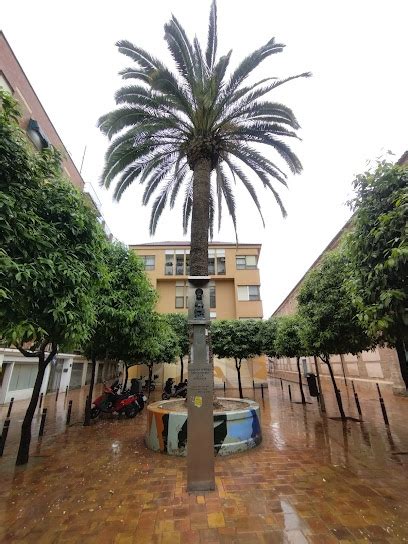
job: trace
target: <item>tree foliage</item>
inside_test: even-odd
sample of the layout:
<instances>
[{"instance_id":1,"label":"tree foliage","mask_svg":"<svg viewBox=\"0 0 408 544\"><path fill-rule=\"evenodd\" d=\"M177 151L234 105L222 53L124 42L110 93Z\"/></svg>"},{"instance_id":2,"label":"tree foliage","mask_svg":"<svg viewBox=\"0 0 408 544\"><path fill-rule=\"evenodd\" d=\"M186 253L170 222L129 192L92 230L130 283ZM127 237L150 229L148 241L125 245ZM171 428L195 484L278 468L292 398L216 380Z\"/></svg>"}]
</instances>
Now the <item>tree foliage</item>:
<instances>
[{"instance_id":1,"label":"tree foliage","mask_svg":"<svg viewBox=\"0 0 408 544\"><path fill-rule=\"evenodd\" d=\"M362 325L381 340L393 345L400 339L407 339L408 326L403 320L408 318L408 166L394 165L384 161L378 164L374 171L369 171L357 177L354 183L356 195L350 204L354 212L353 221L353 230L348 238L348 245L353 274L351 284L353 299L358 309L358 317Z\"/></svg>"},{"instance_id":2,"label":"tree foliage","mask_svg":"<svg viewBox=\"0 0 408 544\"><path fill-rule=\"evenodd\" d=\"M171 327L175 333L177 337L178 345L178 352L177 354L180 360L181 366L181 372L180 381L183 381L184 367L184 357L190 355L189 330L188 319L186 314L176 313L168 313L165 317Z\"/></svg>"},{"instance_id":3,"label":"tree foliage","mask_svg":"<svg viewBox=\"0 0 408 544\"><path fill-rule=\"evenodd\" d=\"M299 357L307 355L307 349L304 342L304 337L302 334L302 329L303 321L298 314L287 316L282 316L277 319L277 325L274 346L275 352L278 357L287 357L291 358L295 357Z\"/></svg>"},{"instance_id":4,"label":"tree foliage","mask_svg":"<svg viewBox=\"0 0 408 544\"><path fill-rule=\"evenodd\" d=\"M202 160L208 161L213 173L213 188L210 193L210 233L213 229L216 201L218 208L218 221L220 225L223 200L236 227L235 201L231 181L239 180L248 192L262 217L261 208L251 177L272 192L283 214L284 208L275 184L286 186L287 176L280 166L279 160L295 174L302 170L300 161L285 140L296 138L299 124L292 110L285 105L267 98L273 91L291 80L311 76L308 72L282 78L270 77L254 82L247 81L258 66L268 58L283 51L285 46L272 38L245 58L233 70L229 67L232 50L220 58L217 53L217 8L213 0L210 15L208 41L205 53L196 37L192 43L174 15L165 26L165 39L176 69L172 70L145 50L127 40L117 41L118 50L132 61L132 65L122 70L121 76L131 84L120 88L115 95L117 108L99 119L100 130L112 140L106 154L106 165L103 172L103 182L106 187L115 184L114 197L118 200L132 183L138 181L146 185L142 204L147 205L154 194L150 226L151 233L155 232L158 220L168 202L172 208L179 193L184 194L183 215L183 226L186 233L193 206L193 172ZM260 150L265 146L274 151L278 158L278 163L265 157Z\"/></svg>"},{"instance_id":5,"label":"tree foliage","mask_svg":"<svg viewBox=\"0 0 408 544\"><path fill-rule=\"evenodd\" d=\"M13 117L4 108L0 116L0 334L4 343L20 346L28 342L37 345L47 340L66 347L79 345L88 335L95 320L93 301L94 292L101 275L101 254L104 241L104 234L93 212L85 203L81 194L61 174L60 158L57 152L48 149L40 153L34 152Z\"/></svg>"},{"instance_id":6,"label":"tree foliage","mask_svg":"<svg viewBox=\"0 0 408 544\"><path fill-rule=\"evenodd\" d=\"M372 341L359 322L357 317L358 311L352 300L347 285L350 269L349 261L345 252L340 250L328 253L323 259L319 266L310 271L302 285L298 297L298 310L303 322L301 333L307 350L310 354L327 356L337 353L351 353L355 354L371 347Z\"/></svg>"},{"instance_id":7,"label":"tree foliage","mask_svg":"<svg viewBox=\"0 0 408 544\"><path fill-rule=\"evenodd\" d=\"M260 336L261 326L261 320L218 320L211 323L212 343L213 353L219 357L224 358L234 358L237 372L240 397L243 397L240 371L243 359L250 359L262 353L262 344Z\"/></svg>"},{"instance_id":8,"label":"tree foliage","mask_svg":"<svg viewBox=\"0 0 408 544\"><path fill-rule=\"evenodd\" d=\"M135 253L119 243L106 244L103 256L103 260L106 270L105 280L100 284L95 299L96 323L88 340L83 347L83 352L95 365L97 359L122 360L126 361L146 342L150 342L151 326L156 298L156 294L146 275L142 261L137 257ZM93 384L91 380L85 424L89 424Z\"/></svg>"},{"instance_id":9,"label":"tree foliage","mask_svg":"<svg viewBox=\"0 0 408 544\"><path fill-rule=\"evenodd\" d=\"M261 349L260 351L270 357L273 357L277 356L275 344L278 322L279 318L271 317L271 318L260 323L261 331L260 333Z\"/></svg>"},{"instance_id":10,"label":"tree foliage","mask_svg":"<svg viewBox=\"0 0 408 544\"><path fill-rule=\"evenodd\" d=\"M25 464L28 460L31 432L31 425L46 367L58 351L58 347L78 347L89 335L95 320L94 295L103 274L101 259L105 238L94 213L85 202L82 195L63 177L58 153L50 148L40 153L34 152L18 125L18 110L11 96L1 92L0 127L0 338L4 344L17 346L26 357L38 358L38 371L31 399L22 424L20 445L17 457L17 464Z\"/></svg>"}]
</instances>

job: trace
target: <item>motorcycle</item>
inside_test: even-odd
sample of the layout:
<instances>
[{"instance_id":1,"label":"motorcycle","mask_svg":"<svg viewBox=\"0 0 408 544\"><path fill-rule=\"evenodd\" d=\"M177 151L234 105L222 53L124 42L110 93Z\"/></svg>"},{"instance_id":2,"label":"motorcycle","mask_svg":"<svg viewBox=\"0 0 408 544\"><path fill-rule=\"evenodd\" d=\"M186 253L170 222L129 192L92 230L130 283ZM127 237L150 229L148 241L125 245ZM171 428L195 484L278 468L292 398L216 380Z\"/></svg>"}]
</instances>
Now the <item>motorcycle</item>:
<instances>
[{"instance_id":1,"label":"motorcycle","mask_svg":"<svg viewBox=\"0 0 408 544\"><path fill-rule=\"evenodd\" d=\"M168 400L173 397L174 398L186 398L187 394L187 380L174 386L171 382L170 384L166 383L166 385L162 393L162 400Z\"/></svg>"},{"instance_id":2,"label":"motorcycle","mask_svg":"<svg viewBox=\"0 0 408 544\"><path fill-rule=\"evenodd\" d=\"M155 379L156 381L159 377L156 373L153 377L152 381L150 383L150 390L149 388L149 380L147 379L145 379L145 383L142 388L146 391L148 391L149 390L151 392L155 390L156 386Z\"/></svg>"},{"instance_id":3,"label":"motorcycle","mask_svg":"<svg viewBox=\"0 0 408 544\"><path fill-rule=\"evenodd\" d=\"M143 394L131 395L129 391L126 391L119 395L108 386L104 386L103 393L100 397L96 398L93 402L93 406L91 409L91 419L95 419L102 413L117 413L119 416L124 413L127 418L133 418L142 410L147 399Z\"/></svg>"}]
</instances>

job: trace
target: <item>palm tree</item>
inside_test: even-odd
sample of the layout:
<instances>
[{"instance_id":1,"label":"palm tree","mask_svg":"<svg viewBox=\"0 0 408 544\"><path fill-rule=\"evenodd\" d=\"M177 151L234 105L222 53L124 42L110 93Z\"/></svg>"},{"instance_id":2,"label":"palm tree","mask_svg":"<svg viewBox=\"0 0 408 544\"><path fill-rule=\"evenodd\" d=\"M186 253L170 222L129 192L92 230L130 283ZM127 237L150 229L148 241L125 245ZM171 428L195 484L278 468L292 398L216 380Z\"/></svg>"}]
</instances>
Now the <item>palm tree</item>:
<instances>
[{"instance_id":1,"label":"palm tree","mask_svg":"<svg viewBox=\"0 0 408 544\"><path fill-rule=\"evenodd\" d=\"M281 138L295 138L299 125L291 109L282 104L266 100L265 95L290 80L310 76L309 72L281 79L270 77L248 85L243 85L250 74L269 56L282 52L284 45L272 39L249 55L232 71L228 71L231 51L217 59L217 11L215 0L211 5L207 46L204 53L197 38L190 42L183 28L174 16L165 26L165 39L178 71L173 72L157 59L141 48L125 40L117 42L119 51L133 60L134 65L121 71L123 79L133 80L134 84L120 88L115 95L118 108L100 118L98 127L113 141L107 150L102 182L107 188L114 182L114 198L119 200L127 188L135 181L145 184L143 204L148 204L153 194L157 194L152 206L150 233L154 234L159 219L167 203L172 207L181 188L184 192L183 215L183 227L186 234L191 217L191 276L208 275L208 236L212 237L217 203L219 227L221 220L223 199L236 229L235 201L231 181L240 180L251 196L263 220L260 204L253 184L249 177L250 173L272 192L284 216L286 212L274 183L286 185L286 174L259 150L261 144L273 148L294 174L299 173L302 167L298 157Z\"/></svg>"}]
</instances>

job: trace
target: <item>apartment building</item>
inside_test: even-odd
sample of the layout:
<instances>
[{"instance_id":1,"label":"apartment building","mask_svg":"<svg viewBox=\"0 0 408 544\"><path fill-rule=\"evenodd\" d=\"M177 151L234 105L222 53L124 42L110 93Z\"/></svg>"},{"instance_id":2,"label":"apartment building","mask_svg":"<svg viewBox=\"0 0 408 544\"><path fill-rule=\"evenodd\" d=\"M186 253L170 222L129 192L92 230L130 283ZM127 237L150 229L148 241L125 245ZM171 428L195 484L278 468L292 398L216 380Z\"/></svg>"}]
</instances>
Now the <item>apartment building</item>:
<instances>
[{"instance_id":1,"label":"apartment building","mask_svg":"<svg viewBox=\"0 0 408 544\"><path fill-rule=\"evenodd\" d=\"M227 242L209 242L208 259L210 282L210 319L262 319L263 315L260 287L260 278L258 262L262 244L238 244ZM190 246L188 242L170 242L148 243L130 246L144 261L146 271L154 288L158 291L157 309L159 313L187 313L188 302L187 291L190 257ZM215 359L214 364L215 385L237 386L237 381L235 367L232 361ZM242 368L244 386L252 386L252 381L261 382L266 380L266 363L263 357L248 361ZM160 382L171 376L177 379L179 372L179 365L164 365L157 371ZM134 367L132 376L147 373L146 369Z\"/></svg>"},{"instance_id":2,"label":"apartment building","mask_svg":"<svg viewBox=\"0 0 408 544\"><path fill-rule=\"evenodd\" d=\"M10 92L18 102L22 115L20 123L21 128L25 131L28 139L39 152L44 149L53 146L61 152L63 157L63 169L68 179L79 189L84 192L89 203L95 210L107 236L112 237L101 212L101 204L91 184L85 183L75 165L33 88L30 83L3 32L0 30L0 88ZM28 359L22 356L18 350L10 348L0 348L0 404L8 402L13 396L16 400L30 398L37 371L37 363L35 359ZM79 355L71 354L58 354L57 358L48 367L43 382L41 393L58 390L65 391L66 387L79 387L90 382L91 365ZM114 370L113 365L104 366L101 362L98 366L98 381L113 374Z\"/></svg>"}]
</instances>

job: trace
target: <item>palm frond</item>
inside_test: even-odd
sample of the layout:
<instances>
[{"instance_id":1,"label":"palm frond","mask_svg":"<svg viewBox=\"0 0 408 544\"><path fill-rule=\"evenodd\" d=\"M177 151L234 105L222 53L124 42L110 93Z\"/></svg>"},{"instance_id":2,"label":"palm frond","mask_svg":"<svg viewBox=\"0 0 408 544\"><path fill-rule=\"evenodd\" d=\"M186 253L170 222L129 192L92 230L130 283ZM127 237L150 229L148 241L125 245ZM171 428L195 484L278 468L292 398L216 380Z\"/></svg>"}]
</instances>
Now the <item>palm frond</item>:
<instances>
[{"instance_id":1,"label":"palm frond","mask_svg":"<svg viewBox=\"0 0 408 544\"><path fill-rule=\"evenodd\" d=\"M195 75L195 61L193 48L184 30L178 21L173 15L169 23L165 24L165 37L171 54L177 66L178 70L191 87L193 87Z\"/></svg>"},{"instance_id":2,"label":"palm frond","mask_svg":"<svg viewBox=\"0 0 408 544\"><path fill-rule=\"evenodd\" d=\"M282 52L285 46L283 44L275 42L275 38L272 38L264 45L245 58L236 69L231 76L229 81L224 90L224 94L227 95L235 91L239 86L258 65L270 55Z\"/></svg>"},{"instance_id":3,"label":"palm frond","mask_svg":"<svg viewBox=\"0 0 408 544\"><path fill-rule=\"evenodd\" d=\"M174 176L175 176L173 187L170 199L170 206L171 210L174 206L179 190L183 183L187 174L189 169L188 164L186 161L180 166L181 161L185 158L180 155L178 161L175 166L175 172Z\"/></svg>"},{"instance_id":4,"label":"palm frond","mask_svg":"<svg viewBox=\"0 0 408 544\"><path fill-rule=\"evenodd\" d=\"M173 169L176 160L173 153L164 159L160 166L155 168L154 172L148 181L143 195L142 204L147 205L151 196L155 191L163 179L170 174Z\"/></svg>"},{"instance_id":5,"label":"palm frond","mask_svg":"<svg viewBox=\"0 0 408 544\"><path fill-rule=\"evenodd\" d=\"M124 170L123 174L120 178L115 187L113 194L113 198L118 201L120 200L124 192L133 182L140 174L143 169L143 164L136 164L130 166Z\"/></svg>"},{"instance_id":6,"label":"palm frond","mask_svg":"<svg viewBox=\"0 0 408 544\"><path fill-rule=\"evenodd\" d=\"M215 62L216 55L217 49L217 9L216 2L217 1L213 0L212 5L211 3L209 22L208 37L206 53L206 59L207 65L210 71L211 71Z\"/></svg>"},{"instance_id":7,"label":"palm frond","mask_svg":"<svg viewBox=\"0 0 408 544\"><path fill-rule=\"evenodd\" d=\"M185 236L188 230L189 220L190 220L193 202L193 176L192 174L186 188L184 201L183 206L183 232Z\"/></svg>"},{"instance_id":8,"label":"palm frond","mask_svg":"<svg viewBox=\"0 0 408 544\"><path fill-rule=\"evenodd\" d=\"M166 205L167 200L168 196L171 186L171 180L169 180L167 184L153 203L150 221L149 226L149 231L151 235L154 235L157 227L158 222L163 211Z\"/></svg>"},{"instance_id":9,"label":"palm frond","mask_svg":"<svg viewBox=\"0 0 408 544\"><path fill-rule=\"evenodd\" d=\"M214 228L215 208L215 200L213 191L211 186L210 190L209 201L209 239L212 240L214 236Z\"/></svg>"},{"instance_id":10,"label":"palm frond","mask_svg":"<svg viewBox=\"0 0 408 544\"><path fill-rule=\"evenodd\" d=\"M222 192L224 196L227 208L233 222L235 235L237 244L238 244L237 223L236 214L236 210L235 201L231 187L227 177L224 177L222 185Z\"/></svg>"},{"instance_id":11,"label":"palm frond","mask_svg":"<svg viewBox=\"0 0 408 544\"><path fill-rule=\"evenodd\" d=\"M231 171L232 172L237 175L237 176L241 181L249 193L259 213L264 227L265 227L265 223L262 212L260 204L255 190L253 186L241 168L240 168L227 158L224 159L228 165Z\"/></svg>"}]
</instances>

